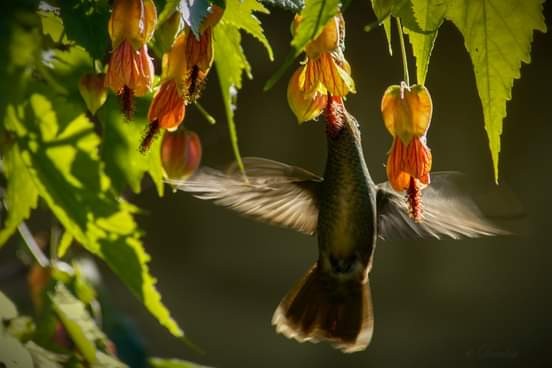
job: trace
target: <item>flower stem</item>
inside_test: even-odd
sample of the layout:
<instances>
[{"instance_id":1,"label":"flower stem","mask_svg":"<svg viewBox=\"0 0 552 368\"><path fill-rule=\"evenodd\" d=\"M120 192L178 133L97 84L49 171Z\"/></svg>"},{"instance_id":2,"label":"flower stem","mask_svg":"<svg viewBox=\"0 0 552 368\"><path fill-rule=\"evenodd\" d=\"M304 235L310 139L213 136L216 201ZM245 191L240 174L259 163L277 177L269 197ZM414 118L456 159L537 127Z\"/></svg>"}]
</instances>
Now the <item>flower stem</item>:
<instances>
[{"instance_id":1,"label":"flower stem","mask_svg":"<svg viewBox=\"0 0 552 368\"><path fill-rule=\"evenodd\" d=\"M409 72L408 67L408 63L404 39L403 30L400 20L400 18L396 18L396 22L399 35L400 44L401 48L402 60L403 64L404 80L409 87L410 85Z\"/></svg>"},{"instance_id":2,"label":"flower stem","mask_svg":"<svg viewBox=\"0 0 552 368\"><path fill-rule=\"evenodd\" d=\"M209 113L199 102L195 101L194 100L194 104L199 111L202 115L207 121L208 123L212 125L216 123L216 119L211 115Z\"/></svg>"}]
</instances>

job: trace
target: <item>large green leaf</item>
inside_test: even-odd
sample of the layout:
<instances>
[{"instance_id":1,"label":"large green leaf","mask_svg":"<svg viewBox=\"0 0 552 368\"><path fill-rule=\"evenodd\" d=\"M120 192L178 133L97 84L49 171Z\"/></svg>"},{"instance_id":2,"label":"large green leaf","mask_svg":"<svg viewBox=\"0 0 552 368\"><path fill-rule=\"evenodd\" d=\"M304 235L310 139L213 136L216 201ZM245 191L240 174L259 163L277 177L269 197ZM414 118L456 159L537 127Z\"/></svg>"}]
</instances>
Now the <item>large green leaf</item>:
<instances>
[{"instance_id":1,"label":"large green leaf","mask_svg":"<svg viewBox=\"0 0 552 368\"><path fill-rule=\"evenodd\" d=\"M273 56L272 50L264 34L259 20L255 17L254 12L268 13L267 9L255 0L227 0L225 13L221 21L214 29L215 64L224 102L230 137L234 154L239 167L243 172L243 165L239 149L234 112L236 108L237 94L242 85L242 75L244 71L248 77L252 79L251 68L242 48L240 30L244 30L260 41L265 47L271 60Z\"/></svg>"},{"instance_id":2,"label":"large green leaf","mask_svg":"<svg viewBox=\"0 0 552 368\"><path fill-rule=\"evenodd\" d=\"M9 109L9 117L16 128L17 136L23 159L28 167L32 167L31 174L40 194L69 233L87 249L104 260L156 318L175 336L183 336L183 332L171 318L167 309L161 302L160 296L155 287L155 280L150 274L147 264L149 257L145 252L139 238L140 234L132 215L132 207L117 197L110 186L110 181L104 173L98 155L99 138L94 132L93 125L82 112L75 115L74 110L80 110L61 98L52 102L43 95L36 93L31 95L29 101L16 109ZM69 121L63 121L69 117L73 118ZM54 110L54 106L63 110Z\"/></svg>"},{"instance_id":3,"label":"large green leaf","mask_svg":"<svg viewBox=\"0 0 552 368\"><path fill-rule=\"evenodd\" d=\"M160 156L160 139L154 140L150 150L144 154L140 153L137 147L143 135L148 123L147 118L147 107L150 99L136 99L136 115L130 124L120 112L118 102L115 96L110 96L105 105L98 112L97 117L102 126L101 157L105 163L105 170L116 190L120 193L128 184L134 193L140 192L143 177L147 172L155 184L159 195L163 195L163 174Z\"/></svg>"},{"instance_id":4,"label":"large green leaf","mask_svg":"<svg viewBox=\"0 0 552 368\"><path fill-rule=\"evenodd\" d=\"M60 15L63 21L65 33L68 39L76 42L87 50L91 57L98 60L103 60L107 54L107 50L109 43L107 24L109 17L109 6L107 1L83 0L63 0L59 2L60 8Z\"/></svg>"},{"instance_id":5,"label":"large green leaf","mask_svg":"<svg viewBox=\"0 0 552 368\"><path fill-rule=\"evenodd\" d=\"M7 179L7 187L4 200L5 206L8 210L8 214L4 224L4 228L0 229L0 248L14 232L22 221L28 218L32 209L36 207L38 199L38 192L28 172L28 170L21 158L18 146L13 144L4 155L2 161L4 173Z\"/></svg>"},{"instance_id":6,"label":"large green leaf","mask_svg":"<svg viewBox=\"0 0 552 368\"><path fill-rule=\"evenodd\" d=\"M214 29L214 34L215 42L214 46L215 52L215 63L225 108L231 141L235 157L239 166L243 171L243 165L239 149L234 113L237 101L237 90L241 88L242 84L242 75L244 71L249 78L252 78L251 68L246 58L241 45L241 37L239 29L232 25L226 24L223 19Z\"/></svg>"},{"instance_id":7,"label":"large green leaf","mask_svg":"<svg viewBox=\"0 0 552 368\"><path fill-rule=\"evenodd\" d=\"M424 86L428 70L430 58L438 32L438 29L442 23L447 9L447 4L449 0L410 0L412 7L414 16L419 27L429 33L423 33L419 32L414 29L405 29L408 35L416 61L416 67L417 83Z\"/></svg>"},{"instance_id":8,"label":"large green leaf","mask_svg":"<svg viewBox=\"0 0 552 368\"><path fill-rule=\"evenodd\" d=\"M452 0L448 7L447 18L451 20L461 32L464 38L465 46L469 53L473 64L478 92L481 100L487 134L494 167L495 179L498 183L500 140L504 119L506 115L506 101L510 100L514 80L519 78L522 62L529 63L531 43L534 30L547 31L542 10L543 0Z\"/></svg>"},{"instance_id":9,"label":"large green leaf","mask_svg":"<svg viewBox=\"0 0 552 368\"><path fill-rule=\"evenodd\" d=\"M261 3L256 0L227 0L224 16L224 22L248 33L261 42L267 51L270 60L273 61L273 51L263 31L260 21L255 17L254 12L269 14L268 9L264 7Z\"/></svg>"}]
</instances>

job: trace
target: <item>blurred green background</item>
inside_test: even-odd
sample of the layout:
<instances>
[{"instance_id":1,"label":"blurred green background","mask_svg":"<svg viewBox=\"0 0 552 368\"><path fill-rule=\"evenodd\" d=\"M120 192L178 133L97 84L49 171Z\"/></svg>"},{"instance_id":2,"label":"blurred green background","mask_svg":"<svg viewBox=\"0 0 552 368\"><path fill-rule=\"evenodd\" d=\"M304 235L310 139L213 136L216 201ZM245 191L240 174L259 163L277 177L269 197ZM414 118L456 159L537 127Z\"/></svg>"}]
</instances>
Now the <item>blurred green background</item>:
<instances>
[{"instance_id":1,"label":"blurred green background","mask_svg":"<svg viewBox=\"0 0 552 368\"><path fill-rule=\"evenodd\" d=\"M114 305L135 322L151 354L158 356L179 357L219 367L552 367L552 245L549 232L552 225L551 183L552 179L552 36L536 32L532 50L532 63L522 67L522 79L515 83L504 126L501 160L501 180L520 198L531 226L526 234L509 237L455 241L379 242L371 277L375 313L375 336L367 351L346 356L325 344L300 344L276 334L269 321L280 299L317 258L316 239L241 218L228 210L194 199L186 193L169 193L159 199L151 186L138 196L129 198L147 212L139 220L146 233L145 244L152 257L151 268L165 301L192 341L206 352L200 356L169 335L112 274L104 271L104 279ZM270 63L262 46L247 35L245 47L256 78L244 81L236 114L241 151L244 156L260 156L293 164L321 174L326 156L324 126L319 121L298 126L286 100L287 80L292 71L270 91L263 94L262 87L289 50L291 13L273 9L272 15L261 17L278 61ZM450 23L445 23L439 34L431 61L427 85L433 98L434 114L427 140L434 156L433 171L458 170L481 182L492 184L492 166L471 64L460 34ZM368 1L354 1L344 14L347 22L346 56L352 67L358 93L348 98L347 107L361 123L366 160L376 182L385 180L384 163L391 141L380 116L379 103L386 86L401 82L403 72L396 38L394 57L389 56L382 28L366 34L362 28L374 18ZM210 127L193 106L189 109L185 124L200 134L204 149L204 164L219 167L233 160L216 73L212 72L201 102L219 121ZM549 1L545 6L548 27L551 28L552 7ZM17 285L2 283L0 287L12 289ZM410 73L415 75L413 59Z\"/></svg>"}]
</instances>

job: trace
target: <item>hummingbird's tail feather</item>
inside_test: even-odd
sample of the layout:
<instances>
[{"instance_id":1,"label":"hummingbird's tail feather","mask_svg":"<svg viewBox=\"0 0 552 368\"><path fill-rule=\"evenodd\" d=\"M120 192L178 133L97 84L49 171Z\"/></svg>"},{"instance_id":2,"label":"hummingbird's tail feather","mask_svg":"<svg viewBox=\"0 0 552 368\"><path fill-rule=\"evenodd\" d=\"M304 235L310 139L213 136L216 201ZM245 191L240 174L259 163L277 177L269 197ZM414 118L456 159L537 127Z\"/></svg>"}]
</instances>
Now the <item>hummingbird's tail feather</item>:
<instances>
[{"instance_id":1,"label":"hummingbird's tail feather","mask_svg":"<svg viewBox=\"0 0 552 368\"><path fill-rule=\"evenodd\" d=\"M336 348L348 353L364 350L370 342L373 334L373 312L369 284L367 278L364 282L357 280L339 280L322 272L315 264L289 293L284 297L273 316L272 323L276 328L277 332L301 342L308 341L313 342L328 341Z\"/></svg>"}]
</instances>

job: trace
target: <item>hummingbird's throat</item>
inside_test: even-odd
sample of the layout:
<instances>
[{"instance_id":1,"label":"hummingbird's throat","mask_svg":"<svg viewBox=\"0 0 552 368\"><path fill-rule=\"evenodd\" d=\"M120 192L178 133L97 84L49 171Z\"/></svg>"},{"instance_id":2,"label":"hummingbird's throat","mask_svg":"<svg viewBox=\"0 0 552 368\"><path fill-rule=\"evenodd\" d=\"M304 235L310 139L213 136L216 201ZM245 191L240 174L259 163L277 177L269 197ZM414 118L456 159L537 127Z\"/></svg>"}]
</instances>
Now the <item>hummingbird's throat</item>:
<instances>
[{"instance_id":1,"label":"hummingbird's throat","mask_svg":"<svg viewBox=\"0 0 552 368\"><path fill-rule=\"evenodd\" d=\"M327 123L327 133L330 137L335 138L339 133L344 126L345 113L345 109L342 98L343 97L328 95L328 101L323 114Z\"/></svg>"}]
</instances>

